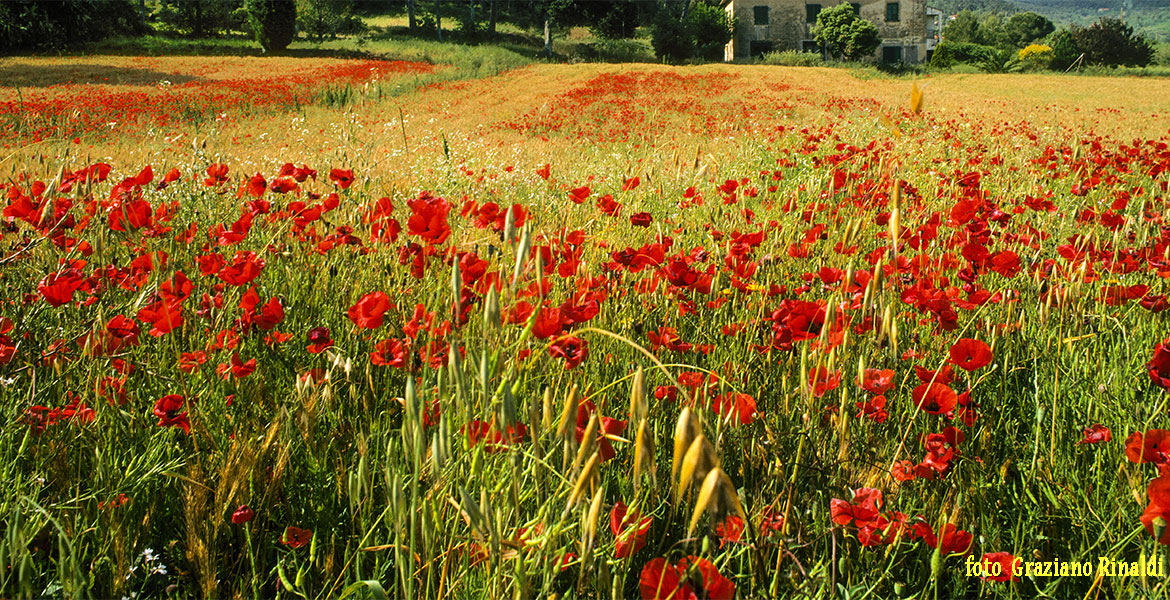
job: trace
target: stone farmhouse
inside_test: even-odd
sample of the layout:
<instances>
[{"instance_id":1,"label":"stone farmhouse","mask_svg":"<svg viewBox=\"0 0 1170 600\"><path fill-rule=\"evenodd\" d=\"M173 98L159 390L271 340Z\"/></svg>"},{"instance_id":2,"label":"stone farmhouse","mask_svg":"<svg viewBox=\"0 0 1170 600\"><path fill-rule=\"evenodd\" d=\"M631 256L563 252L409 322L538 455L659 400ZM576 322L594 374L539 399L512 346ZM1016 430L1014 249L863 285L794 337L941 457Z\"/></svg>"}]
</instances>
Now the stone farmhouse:
<instances>
[{"instance_id":1,"label":"stone farmhouse","mask_svg":"<svg viewBox=\"0 0 1170 600\"><path fill-rule=\"evenodd\" d=\"M725 60L729 61L753 58L772 51L793 50L811 52L824 52L811 33L818 13L824 8L838 4L840 0L723 0L723 7L736 23L733 39L725 48ZM942 12L926 6L925 0L863 0L850 3L858 14L876 25L883 41L873 57L885 63L918 63L928 60L938 42L942 24Z\"/></svg>"}]
</instances>

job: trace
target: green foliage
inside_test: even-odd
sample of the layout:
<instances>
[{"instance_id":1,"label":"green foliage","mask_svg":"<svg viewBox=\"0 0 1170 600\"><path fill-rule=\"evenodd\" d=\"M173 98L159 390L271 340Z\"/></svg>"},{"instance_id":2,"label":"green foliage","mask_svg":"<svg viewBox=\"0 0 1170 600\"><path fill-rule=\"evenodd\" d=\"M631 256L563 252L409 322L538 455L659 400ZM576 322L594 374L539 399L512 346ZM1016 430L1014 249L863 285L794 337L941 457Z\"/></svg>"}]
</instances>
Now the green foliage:
<instances>
[{"instance_id":1,"label":"green foliage","mask_svg":"<svg viewBox=\"0 0 1170 600\"><path fill-rule=\"evenodd\" d=\"M1055 27L1051 21L1045 17L1034 12L1025 12L1012 15L1007 21L1005 27L1006 36L1011 44L1018 48L1023 48L1035 41L1043 39L1055 31Z\"/></svg>"},{"instance_id":2,"label":"green foliage","mask_svg":"<svg viewBox=\"0 0 1170 600\"><path fill-rule=\"evenodd\" d=\"M1016 56L1016 52L1007 48L1000 48L992 51L988 57L981 61L978 65L983 72L990 73L1005 73L1018 71L1021 66L1019 61Z\"/></svg>"},{"instance_id":3,"label":"green foliage","mask_svg":"<svg viewBox=\"0 0 1170 600\"><path fill-rule=\"evenodd\" d=\"M639 23L639 13L637 5L633 0L596 0L585 5L591 19L590 31L599 38L612 40L633 38L635 34Z\"/></svg>"},{"instance_id":4,"label":"green foliage","mask_svg":"<svg viewBox=\"0 0 1170 600\"><path fill-rule=\"evenodd\" d=\"M943 28L941 33L946 42L979 44L983 42L980 33L979 17L973 12L969 10L963 10L958 13L955 19L947 23Z\"/></svg>"},{"instance_id":5,"label":"green foliage","mask_svg":"<svg viewBox=\"0 0 1170 600\"><path fill-rule=\"evenodd\" d=\"M120 34L142 34L146 32L137 3L131 0L4 0L0 5L0 49L59 49Z\"/></svg>"},{"instance_id":6,"label":"green foliage","mask_svg":"<svg viewBox=\"0 0 1170 600\"><path fill-rule=\"evenodd\" d=\"M160 23L175 32L195 37L217 36L227 30L244 30L246 26L246 15L242 10L242 3L238 0L162 0L154 16Z\"/></svg>"},{"instance_id":7,"label":"green foliage","mask_svg":"<svg viewBox=\"0 0 1170 600\"><path fill-rule=\"evenodd\" d=\"M266 53L284 50L296 35L296 3L292 0L245 0L245 7L254 38Z\"/></svg>"},{"instance_id":8,"label":"green foliage","mask_svg":"<svg viewBox=\"0 0 1170 600\"><path fill-rule=\"evenodd\" d=\"M783 51L775 51L766 53L757 59L758 64L785 66L819 66L824 64L820 54L812 52L803 52L792 50L787 50Z\"/></svg>"},{"instance_id":9,"label":"green foliage","mask_svg":"<svg viewBox=\"0 0 1170 600\"><path fill-rule=\"evenodd\" d=\"M936 46L929 65L939 68L948 68L957 64L970 64L977 65L997 59L997 50L992 47L979 44L955 42L948 40Z\"/></svg>"},{"instance_id":10,"label":"green foliage","mask_svg":"<svg viewBox=\"0 0 1170 600\"><path fill-rule=\"evenodd\" d=\"M693 4L687 15L686 22L695 44L694 57L713 61L722 60L724 48L732 38L734 29L733 24L727 13L718 6L702 2Z\"/></svg>"},{"instance_id":11,"label":"green foliage","mask_svg":"<svg viewBox=\"0 0 1170 600\"><path fill-rule=\"evenodd\" d=\"M651 43L657 57L669 63L680 63L692 57L694 41L684 22L661 11L653 24Z\"/></svg>"},{"instance_id":12,"label":"green foliage","mask_svg":"<svg viewBox=\"0 0 1170 600\"><path fill-rule=\"evenodd\" d=\"M733 23L726 13L717 6L703 2L694 3L685 15L680 17L665 9L660 10L652 30L652 43L656 56L668 62L679 63L694 58L706 60L721 60L724 46L731 40L733 33Z\"/></svg>"},{"instance_id":13,"label":"green foliage","mask_svg":"<svg viewBox=\"0 0 1170 600\"><path fill-rule=\"evenodd\" d=\"M1048 44L1053 50L1053 55L1049 65L1051 69L1059 71L1064 71L1070 68L1081 55L1081 53L1073 36L1069 29L1060 29L1049 36L1048 40Z\"/></svg>"},{"instance_id":14,"label":"green foliage","mask_svg":"<svg viewBox=\"0 0 1170 600\"><path fill-rule=\"evenodd\" d=\"M296 0L297 10L297 23L301 32L311 39L318 41L335 38L340 34L353 34L362 33L365 29L363 22L353 12L354 5L353 0Z\"/></svg>"},{"instance_id":15,"label":"green foliage","mask_svg":"<svg viewBox=\"0 0 1170 600\"><path fill-rule=\"evenodd\" d=\"M1108 66L1145 66L1149 64L1154 55L1153 44L1141 34L1135 34L1132 27L1119 19L1103 18L1088 28L1075 26L1069 29L1077 47L1084 55L1085 63Z\"/></svg>"},{"instance_id":16,"label":"green foliage","mask_svg":"<svg viewBox=\"0 0 1170 600\"><path fill-rule=\"evenodd\" d=\"M817 23L813 30L813 34L816 40L823 44L832 57L855 61L872 55L881 43L881 38L875 25L857 15L851 5L846 3L822 10L817 16Z\"/></svg>"}]
</instances>

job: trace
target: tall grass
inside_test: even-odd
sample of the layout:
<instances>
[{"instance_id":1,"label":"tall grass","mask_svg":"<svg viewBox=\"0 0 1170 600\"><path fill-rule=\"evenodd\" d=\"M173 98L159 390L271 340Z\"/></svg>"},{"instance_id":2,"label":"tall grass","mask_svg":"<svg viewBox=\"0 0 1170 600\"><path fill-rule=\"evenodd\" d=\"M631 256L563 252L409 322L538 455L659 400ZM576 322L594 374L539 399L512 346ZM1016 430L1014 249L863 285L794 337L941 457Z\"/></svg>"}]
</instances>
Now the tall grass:
<instances>
[{"instance_id":1,"label":"tall grass","mask_svg":"<svg viewBox=\"0 0 1170 600\"><path fill-rule=\"evenodd\" d=\"M91 244L84 271L95 274L94 301L49 306L37 284L84 253L59 247L23 220L5 233L0 291L16 352L0 373L0 595L15 597L338 597L638 597L642 570L656 558L702 557L733 582L741 597L1002 597L1165 596L1164 578L1026 578L1014 584L984 582L964 574L962 561L907 533L876 547L863 545L855 527L835 521L832 506L865 486L883 490L882 512L940 531L948 522L975 535L971 552L1069 560L1163 556L1138 520L1153 467L1126 461L1124 436L1164 425L1167 396L1145 373L1153 345L1167 336L1164 319L1131 301L1116 307L1101 301L1101 286L1144 283L1163 294L1153 254L1128 273L1108 269L1165 236L1136 198L1121 210L1130 220L1118 230L1076 219L1086 209L1114 204L1120 192L1152 194L1166 177L1138 167L1158 150L1080 131L1081 143L1056 128L934 117L930 87L916 110L880 111L855 99L856 81L785 116L756 107L764 93L730 83L717 95L691 76L645 121L604 76L575 81L566 67L548 67L558 88L552 98L596 101L541 122L544 141L495 133L484 105L482 86L417 99L441 115L448 103L467 113L443 118L351 88L329 91L309 128L326 132L300 145L338 145L318 158L299 195L263 194L272 205L241 241L218 247L215 225L230 227L254 199L243 185L259 170L271 185L282 162L161 145L154 157L182 167L182 179L158 190L164 162L141 193L154 207L173 206L172 230L155 237L110 229L107 211L68 233ZM917 368L937 370L959 338L978 338L991 346L993 362L970 374L955 368L955 390L970 388L979 416L969 425L916 407ZM63 172L85 166L70 145L9 158L5 180L26 190L21 172L78 203L109 201L112 187L144 166L118 163L109 181L58 192ZM537 314L518 316L519 302L586 312L596 300L598 314L564 332L588 343L588 358L572 369L550 351L559 336L543 337ZM964 432L961 452L946 475L898 482L890 466L923 457L923 439L948 425ZM156 337L138 314L180 270L193 281L181 328ZM425 248L411 204L425 189L449 200L451 233L413 274L413 256ZM657 265L636 271L612 267L624 251L668 238L674 268L713 269L710 294ZM773 345L782 300L822 302L825 325L787 348ZM911 304L928 278L956 304L972 298L971 277L1000 299L959 309L952 328ZM200 270L197 257L254 250L267 263L256 280L240 287ZM994 248L1020 251L1020 274L963 273L965 245L984 235ZM140 322L139 343L105 356L76 342L121 314ZM856 404L871 399L854 381L869 368L895 370L884 423L870 420ZM418 304L435 315L416 335L404 369L373 364L378 342L407 337ZM524 226L509 218L495 231L459 214L465 199L529 209ZM272 331L244 324L243 298L253 285L262 303L276 297L286 316ZM346 314L365 293L386 291L393 305L378 328L360 329ZM641 548L619 557L625 522L610 523L618 501L652 520ZM385 196L404 230L392 244L372 241L370 207ZM160 426L154 402L167 394L184 394L191 432ZM93 414L39 427L30 407L62 408L76 399ZM335 191L339 208L298 229L293 202L316 203ZM629 142L578 141L593 120L634 130ZM983 228L961 217L972 196L1005 210ZM755 400L752 418L712 407L739 394ZM451 70L490 70L514 59L488 53ZM125 404L102 392L98 382L127 372ZM1078 445L1086 425L1108 424L1113 442ZM204 186L205 168L220 161L232 168L227 184ZM1094 247L1095 280L1065 259ZM233 353L258 362L251 375L227 377ZM355 184L343 190L328 180L330 167L355 169ZM595 204L603 193L624 204L620 218L605 217ZM334 346L313 354L307 335L328 327ZM386 159L363 142L392 135L397 153ZM815 372L840 371L840 386L818 392ZM1080 192L1091 164L1111 183ZM485 273L498 273L500 286L466 295ZM177 363L196 350L209 360L187 373ZM691 348L659 343L668 326ZM737 540L727 533L734 516L748 525ZM470 302L465 325L441 331ZM635 227L628 216L645 210L652 226ZM588 202L572 203L569 191L587 185ZM394 126L355 136L375 118ZM1028 208L1025 200L1050 199L1056 210ZM242 505L255 511L245 523L231 520ZM763 232L756 249L738 236Z\"/></svg>"}]
</instances>

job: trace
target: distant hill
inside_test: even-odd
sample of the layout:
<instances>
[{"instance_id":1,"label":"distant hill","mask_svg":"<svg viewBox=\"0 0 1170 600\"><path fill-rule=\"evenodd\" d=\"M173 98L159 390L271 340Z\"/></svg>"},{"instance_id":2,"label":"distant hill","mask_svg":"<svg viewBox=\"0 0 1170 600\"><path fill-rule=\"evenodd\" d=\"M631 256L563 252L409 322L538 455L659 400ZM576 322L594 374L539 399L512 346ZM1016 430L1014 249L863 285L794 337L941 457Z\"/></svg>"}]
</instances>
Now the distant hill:
<instances>
[{"instance_id":1,"label":"distant hill","mask_svg":"<svg viewBox=\"0 0 1170 600\"><path fill-rule=\"evenodd\" d=\"M955 14L961 10L1007 13L1031 11L1044 15L1055 23L1058 27L1073 24L1088 25L1103 17L1122 18L1136 29L1160 41L1170 41L1170 0L928 0L929 5L940 9L946 14Z\"/></svg>"}]
</instances>

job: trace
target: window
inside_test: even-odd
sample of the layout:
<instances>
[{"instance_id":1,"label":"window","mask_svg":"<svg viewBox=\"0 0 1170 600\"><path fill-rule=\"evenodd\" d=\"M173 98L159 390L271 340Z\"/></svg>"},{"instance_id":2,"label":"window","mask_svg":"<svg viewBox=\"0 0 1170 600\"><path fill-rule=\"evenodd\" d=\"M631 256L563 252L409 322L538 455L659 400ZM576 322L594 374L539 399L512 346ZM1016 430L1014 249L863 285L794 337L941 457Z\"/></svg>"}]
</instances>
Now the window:
<instances>
[{"instance_id":1,"label":"window","mask_svg":"<svg viewBox=\"0 0 1170 600\"><path fill-rule=\"evenodd\" d=\"M899 2L888 2L886 5L886 22L896 22L900 20L900 7Z\"/></svg>"},{"instance_id":2,"label":"window","mask_svg":"<svg viewBox=\"0 0 1170 600\"><path fill-rule=\"evenodd\" d=\"M859 3L850 3L854 11L854 15L860 16L861 12L861 4Z\"/></svg>"},{"instance_id":3,"label":"window","mask_svg":"<svg viewBox=\"0 0 1170 600\"><path fill-rule=\"evenodd\" d=\"M898 63L903 61L903 48L899 46L887 46L882 48L882 60L884 63L891 64Z\"/></svg>"},{"instance_id":4,"label":"window","mask_svg":"<svg viewBox=\"0 0 1170 600\"><path fill-rule=\"evenodd\" d=\"M819 4L806 4L806 21L809 23L816 23L817 17L823 6Z\"/></svg>"},{"instance_id":5,"label":"window","mask_svg":"<svg viewBox=\"0 0 1170 600\"><path fill-rule=\"evenodd\" d=\"M802 43L802 51L808 53L814 53L821 54L821 46L817 41L813 40L804 40Z\"/></svg>"},{"instance_id":6,"label":"window","mask_svg":"<svg viewBox=\"0 0 1170 600\"><path fill-rule=\"evenodd\" d=\"M752 57L759 57L773 50L773 43L770 41L763 41L755 40L749 42L749 52Z\"/></svg>"},{"instance_id":7,"label":"window","mask_svg":"<svg viewBox=\"0 0 1170 600\"><path fill-rule=\"evenodd\" d=\"M753 9L754 25L759 26L769 25L769 6L755 6Z\"/></svg>"}]
</instances>

